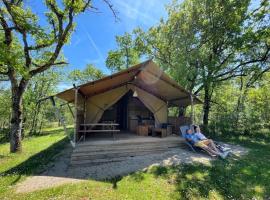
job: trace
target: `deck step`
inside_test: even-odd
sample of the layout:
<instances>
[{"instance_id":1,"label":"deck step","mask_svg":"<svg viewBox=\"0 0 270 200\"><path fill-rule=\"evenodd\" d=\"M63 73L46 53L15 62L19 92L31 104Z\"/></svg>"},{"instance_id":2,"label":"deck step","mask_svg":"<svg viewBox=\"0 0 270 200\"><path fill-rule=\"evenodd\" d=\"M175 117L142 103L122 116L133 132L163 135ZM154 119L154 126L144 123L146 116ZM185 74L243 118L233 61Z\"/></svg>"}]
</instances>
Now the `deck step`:
<instances>
[{"instance_id":1,"label":"deck step","mask_svg":"<svg viewBox=\"0 0 270 200\"><path fill-rule=\"evenodd\" d=\"M131 155L135 154L136 155L142 153L151 153L159 151L160 152L164 152L169 150L169 148L152 148L154 149L150 149L134 150L119 151L107 152L100 152L85 154L76 154L72 155L71 160L74 161L72 160L89 159L105 158L118 157L126 156L128 157ZM176 148L175 146L174 148Z\"/></svg>"},{"instance_id":2,"label":"deck step","mask_svg":"<svg viewBox=\"0 0 270 200\"><path fill-rule=\"evenodd\" d=\"M117 152L129 152L127 151L133 152L149 150L156 149L163 149L165 150L169 148L176 148L183 147L183 145L176 144L172 144L172 145L152 146L148 146L140 147L132 146L125 148L113 148L107 149L89 150L85 149L81 151L79 151L73 152L72 156L77 156L90 155L105 154Z\"/></svg>"},{"instance_id":3,"label":"deck step","mask_svg":"<svg viewBox=\"0 0 270 200\"><path fill-rule=\"evenodd\" d=\"M116 140L98 141L87 141L80 143L76 144L76 147L93 146L103 146L107 144L111 146L126 145L135 144L133 145L140 144L145 144L152 143L150 144L157 143L161 143L180 142L184 142L184 140L182 138L178 137L171 137L170 139L158 138L154 138L150 137L144 140L145 136L144 138L140 138L140 140L136 139L130 139L124 140L126 139L120 140Z\"/></svg>"},{"instance_id":4,"label":"deck step","mask_svg":"<svg viewBox=\"0 0 270 200\"><path fill-rule=\"evenodd\" d=\"M139 156L143 156L151 154L159 154L165 151L164 150L163 148L162 150L150 151L128 153L116 154L112 158L111 155L103 156L104 157L87 158L75 160L71 160L71 166L78 165L83 165L88 164L88 166L96 165L113 162L119 162L124 161L129 158Z\"/></svg>"},{"instance_id":5,"label":"deck step","mask_svg":"<svg viewBox=\"0 0 270 200\"><path fill-rule=\"evenodd\" d=\"M73 152L73 153L90 152L101 152L105 151L120 150L125 150L132 149L136 150L137 149L152 148L167 147L171 147L171 146L175 147L179 146L179 147L184 145L184 143L180 142L176 143L160 144L144 144L136 145L132 144L128 145L114 146L96 146L82 147L78 148L78 146Z\"/></svg>"},{"instance_id":6,"label":"deck step","mask_svg":"<svg viewBox=\"0 0 270 200\"><path fill-rule=\"evenodd\" d=\"M137 156L142 156L152 154L159 154L164 152L169 151L175 148L181 148L185 145L183 141L176 137L174 138L165 139L151 138L147 138L144 140L139 139L135 140L132 139L126 140L113 141L89 142L82 143L77 145L72 154L71 159L71 166L91 166L100 165L106 163L120 162Z\"/></svg>"}]
</instances>

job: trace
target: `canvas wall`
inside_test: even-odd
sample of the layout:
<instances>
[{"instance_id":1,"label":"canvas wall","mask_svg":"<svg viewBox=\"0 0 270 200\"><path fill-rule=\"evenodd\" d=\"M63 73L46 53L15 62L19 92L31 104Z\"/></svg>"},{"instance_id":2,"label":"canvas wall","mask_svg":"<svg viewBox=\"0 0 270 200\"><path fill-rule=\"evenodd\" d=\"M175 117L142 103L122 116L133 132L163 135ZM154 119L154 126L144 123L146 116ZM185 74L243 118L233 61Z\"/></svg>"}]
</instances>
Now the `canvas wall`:
<instances>
[{"instance_id":1,"label":"canvas wall","mask_svg":"<svg viewBox=\"0 0 270 200\"><path fill-rule=\"evenodd\" d=\"M94 96L87 99L86 102L86 117L85 122L88 123L98 123L101 118L105 110L107 109L117 102L124 95L130 90L137 93L137 96L144 105L154 114L156 126L158 126L162 123L167 123L167 106L166 102L165 102L153 95L131 84L128 84Z\"/></svg>"}]
</instances>

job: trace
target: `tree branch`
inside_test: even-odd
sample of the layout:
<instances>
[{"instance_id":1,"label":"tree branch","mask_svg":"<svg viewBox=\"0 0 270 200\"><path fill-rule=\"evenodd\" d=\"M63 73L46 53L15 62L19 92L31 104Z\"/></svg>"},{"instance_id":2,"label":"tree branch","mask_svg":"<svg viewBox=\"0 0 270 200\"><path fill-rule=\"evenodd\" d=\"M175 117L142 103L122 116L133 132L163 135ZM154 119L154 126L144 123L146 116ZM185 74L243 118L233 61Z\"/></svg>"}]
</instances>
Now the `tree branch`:
<instances>
[{"instance_id":1,"label":"tree branch","mask_svg":"<svg viewBox=\"0 0 270 200\"><path fill-rule=\"evenodd\" d=\"M28 44L26 30L19 25L15 16L13 12L12 11L11 6L12 2L15 3L13 2L15 1L7 2L8 1L4 0L3 1L8 12L11 17L14 24L14 28L20 33L21 33L23 40L24 48L25 62L25 66L26 68L30 68L31 63L31 59L28 48Z\"/></svg>"},{"instance_id":2,"label":"tree branch","mask_svg":"<svg viewBox=\"0 0 270 200\"><path fill-rule=\"evenodd\" d=\"M59 29L60 29L58 35L58 41L55 48L53 55L51 57L48 62L41 66L37 68L32 70L29 72L30 76L33 76L44 71L48 69L53 65L54 65L55 61L57 58L65 41L68 36L68 34L72 27L73 23L74 14L74 10L73 5L75 0L72 0L71 5L68 10L68 22L64 30L63 25L63 15L59 13L55 5L54 4L50 4L51 7L53 11L56 15L58 19Z\"/></svg>"},{"instance_id":3,"label":"tree branch","mask_svg":"<svg viewBox=\"0 0 270 200\"><path fill-rule=\"evenodd\" d=\"M53 45L53 41L51 42L42 44L34 46L30 46L29 45L28 50L32 50L30 51L34 50L38 50L43 48L48 47L52 45Z\"/></svg>"},{"instance_id":4,"label":"tree branch","mask_svg":"<svg viewBox=\"0 0 270 200\"><path fill-rule=\"evenodd\" d=\"M264 55L259 58L250 60L245 62L242 62L240 63L230 70L220 74L216 75L215 78L219 78L232 73L236 71L235 70L239 69L241 67L246 65L255 63L260 62L264 62L269 58L269 54L270 48L269 46L267 46L267 50L265 51Z\"/></svg>"},{"instance_id":5,"label":"tree branch","mask_svg":"<svg viewBox=\"0 0 270 200\"><path fill-rule=\"evenodd\" d=\"M112 12L114 16L116 22L117 21L120 19L117 17L117 12L113 7L113 6L109 0L103 0L104 3L107 4L107 5Z\"/></svg>"},{"instance_id":6,"label":"tree branch","mask_svg":"<svg viewBox=\"0 0 270 200\"><path fill-rule=\"evenodd\" d=\"M4 30L5 34L5 39L4 43L8 46L11 44L12 40L12 36L11 29L9 27L7 22L6 21L3 13L1 9L0 11L0 23Z\"/></svg>"}]
</instances>

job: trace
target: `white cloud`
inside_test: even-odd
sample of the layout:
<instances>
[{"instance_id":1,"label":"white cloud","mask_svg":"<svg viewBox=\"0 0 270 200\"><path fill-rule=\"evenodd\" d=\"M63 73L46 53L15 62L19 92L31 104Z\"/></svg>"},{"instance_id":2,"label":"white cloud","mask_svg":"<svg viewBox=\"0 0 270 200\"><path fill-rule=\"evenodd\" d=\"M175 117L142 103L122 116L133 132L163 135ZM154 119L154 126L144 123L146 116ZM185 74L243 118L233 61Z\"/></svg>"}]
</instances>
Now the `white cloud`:
<instances>
[{"instance_id":1,"label":"white cloud","mask_svg":"<svg viewBox=\"0 0 270 200\"><path fill-rule=\"evenodd\" d=\"M132 27L137 26L142 24L146 26L150 26L158 23L160 19L160 17L165 15L165 7L164 9L165 4L169 2L169 0L135 0L137 1L132 0L128 0L124 1L120 0L116 0L113 2L120 15L121 21L125 23L128 27ZM126 19L122 17L126 17L128 19Z\"/></svg>"},{"instance_id":2,"label":"white cloud","mask_svg":"<svg viewBox=\"0 0 270 200\"><path fill-rule=\"evenodd\" d=\"M81 43L81 39L75 34L74 33L73 40L73 44L72 42L73 47L75 47L79 44Z\"/></svg>"},{"instance_id":3,"label":"white cloud","mask_svg":"<svg viewBox=\"0 0 270 200\"><path fill-rule=\"evenodd\" d=\"M135 6L134 6L123 1L118 1L117 4L120 8L120 14L122 14L131 19L136 20L143 22L147 24L150 24L158 22L158 20L154 18L151 14L147 13L144 12L145 8L143 10L142 7L142 1L134 1L136 2Z\"/></svg>"},{"instance_id":4,"label":"white cloud","mask_svg":"<svg viewBox=\"0 0 270 200\"><path fill-rule=\"evenodd\" d=\"M93 47L99 58L99 60L103 60L103 61L105 60L104 57L101 52L99 48L88 31L86 30L84 26L83 27L84 31L87 37L87 38L89 41L92 47Z\"/></svg>"}]
</instances>

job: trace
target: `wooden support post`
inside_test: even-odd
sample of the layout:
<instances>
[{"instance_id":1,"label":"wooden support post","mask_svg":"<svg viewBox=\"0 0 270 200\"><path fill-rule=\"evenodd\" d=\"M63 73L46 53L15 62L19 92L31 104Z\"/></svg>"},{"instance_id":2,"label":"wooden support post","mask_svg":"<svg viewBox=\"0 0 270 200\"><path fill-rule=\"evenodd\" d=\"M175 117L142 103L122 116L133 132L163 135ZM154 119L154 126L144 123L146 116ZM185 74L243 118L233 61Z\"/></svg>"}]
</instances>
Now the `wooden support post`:
<instances>
[{"instance_id":1,"label":"wooden support post","mask_svg":"<svg viewBox=\"0 0 270 200\"><path fill-rule=\"evenodd\" d=\"M75 147L75 142L74 144L68 134L67 128L65 123L64 118L61 114L60 111L56 105L54 98L54 96L51 96L49 97L51 101L53 106L54 106L54 109L56 116L60 121L60 122L64 129L64 131L67 136L70 140L72 146Z\"/></svg>"},{"instance_id":2,"label":"wooden support post","mask_svg":"<svg viewBox=\"0 0 270 200\"><path fill-rule=\"evenodd\" d=\"M86 102L87 98L85 96L84 101L84 119L83 120L85 125L86 123ZM84 142L85 140L86 134L85 136L86 132L86 126L84 126Z\"/></svg>"},{"instance_id":3,"label":"wooden support post","mask_svg":"<svg viewBox=\"0 0 270 200\"><path fill-rule=\"evenodd\" d=\"M74 142L75 144L77 140L77 136L79 128L77 125L78 115L77 117L78 111L77 105L78 103L78 88L75 87L74 90L75 88L75 102L74 100L75 107L75 111L74 116L75 114L74 123Z\"/></svg>"}]
</instances>

